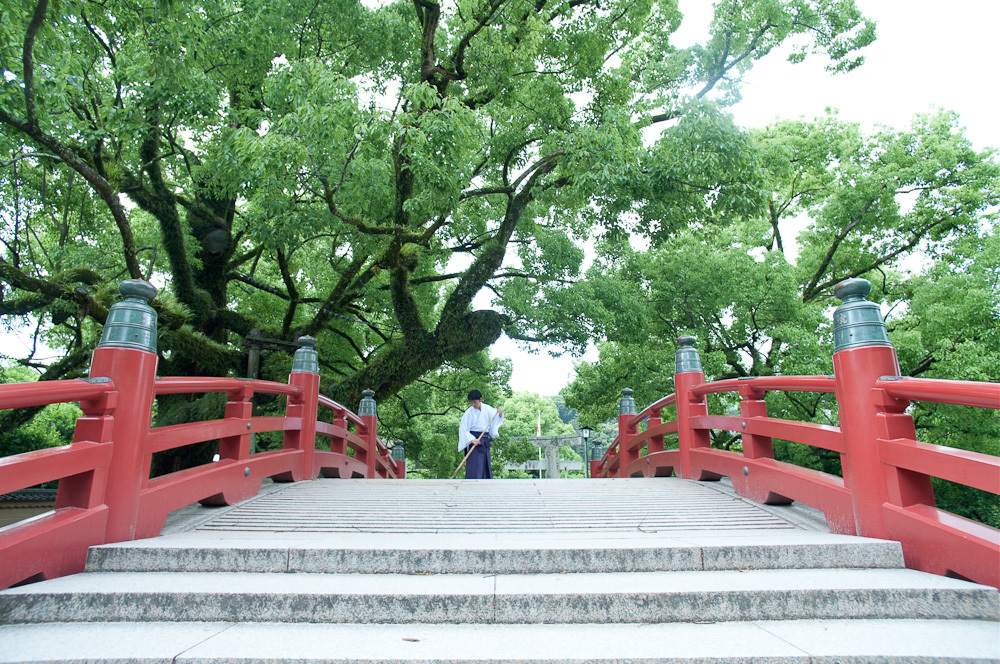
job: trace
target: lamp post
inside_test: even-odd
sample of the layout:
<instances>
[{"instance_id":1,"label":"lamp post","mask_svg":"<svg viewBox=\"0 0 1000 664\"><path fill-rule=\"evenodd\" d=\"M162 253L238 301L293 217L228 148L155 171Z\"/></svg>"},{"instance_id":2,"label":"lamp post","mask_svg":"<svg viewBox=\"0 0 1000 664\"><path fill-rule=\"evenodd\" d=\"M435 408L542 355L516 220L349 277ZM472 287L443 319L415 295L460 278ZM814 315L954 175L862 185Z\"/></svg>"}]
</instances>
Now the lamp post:
<instances>
[{"instance_id":1,"label":"lamp post","mask_svg":"<svg viewBox=\"0 0 1000 664\"><path fill-rule=\"evenodd\" d=\"M591 429L586 426L581 426L580 432L584 440L584 457L585 461L584 466L584 476L585 478L589 477L589 458L588 443L591 433Z\"/></svg>"}]
</instances>

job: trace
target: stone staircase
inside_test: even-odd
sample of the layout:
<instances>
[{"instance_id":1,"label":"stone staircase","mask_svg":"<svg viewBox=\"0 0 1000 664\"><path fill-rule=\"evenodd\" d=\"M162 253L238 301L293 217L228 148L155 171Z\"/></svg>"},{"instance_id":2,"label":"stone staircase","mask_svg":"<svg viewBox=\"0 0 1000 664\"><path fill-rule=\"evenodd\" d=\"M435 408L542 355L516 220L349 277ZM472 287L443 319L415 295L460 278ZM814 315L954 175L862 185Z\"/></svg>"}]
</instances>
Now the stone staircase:
<instances>
[{"instance_id":1,"label":"stone staircase","mask_svg":"<svg viewBox=\"0 0 1000 664\"><path fill-rule=\"evenodd\" d=\"M829 534L811 510L799 507L761 507L735 496L724 484L667 479L504 481L408 481L325 480L273 486L254 499L230 508L186 508L159 538L92 548L86 573L0 592L0 662L82 661L189 662L851 662L1000 662L1000 596L995 589L904 569L897 543Z\"/></svg>"}]
</instances>

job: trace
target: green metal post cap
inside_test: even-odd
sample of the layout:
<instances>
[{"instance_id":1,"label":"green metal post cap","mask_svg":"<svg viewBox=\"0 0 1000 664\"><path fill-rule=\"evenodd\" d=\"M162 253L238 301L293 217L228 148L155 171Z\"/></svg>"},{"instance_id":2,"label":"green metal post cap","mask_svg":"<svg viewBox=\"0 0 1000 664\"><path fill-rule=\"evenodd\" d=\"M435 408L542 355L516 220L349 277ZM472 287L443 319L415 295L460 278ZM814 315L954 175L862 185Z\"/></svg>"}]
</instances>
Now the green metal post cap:
<instances>
[{"instance_id":1,"label":"green metal post cap","mask_svg":"<svg viewBox=\"0 0 1000 664\"><path fill-rule=\"evenodd\" d=\"M377 406L374 398L375 392L370 389L365 389L362 393L363 397L360 403L358 414L361 416L371 415L369 416L377 416Z\"/></svg>"},{"instance_id":2,"label":"green metal post cap","mask_svg":"<svg viewBox=\"0 0 1000 664\"><path fill-rule=\"evenodd\" d=\"M619 410L619 415L633 414L637 414L637 409L635 400L632 396L633 390L629 388L625 388L621 390L622 398L620 399Z\"/></svg>"},{"instance_id":3,"label":"green metal post cap","mask_svg":"<svg viewBox=\"0 0 1000 664\"><path fill-rule=\"evenodd\" d=\"M863 279L848 279L837 284L834 288L834 295L843 302L835 311L833 316L834 326L834 352L854 348L877 346L892 346L878 304L866 301L865 297L872 291L870 281Z\"/></svg>"},{"instance_id":4,"label":"green metal post cap","mask_svg":"<svg viewBox=\"0 0 1000 664\"><path fill-rule=\"evenodd\" d=\"M309 336L301 336L298 340L300 348L295 351L291 373L306 373L319 374L318 353L315 348L316 344L316 338Z\"/></svg>"},{"instance_id":5,"label":"green metal post cap","mask_svg":"<svg viewBox=\"0 0 1000 664\"><path fill-rule=\"evenodd\" d=\"M839 283L834 286L834 293L837 298L845 302L850 301L857 301L864 300L871 291L871 283L865 279L854 278L845 280Z\"/></svg>"},{"instance_id":6,"label":"green metal post cap","mask_svg":"<svg viewBox=\"0 0 1000 664\"><path fill-rule=\"evenodd\" d=\"M678 338L677 341L679 347L675 354L675 374L690 372L702 372L702 367L698 350L694 346L696 340L695 336L685 335Z\"/></svg>"},{"instance_id":7,"label":"green metal post cap","mask_svg":"<svg viewBox=\"0 0 1000 664\"><path fill-rule=\"evenodd\" d=\"M133 348L155 353L157 349L157 313L147 304L159 291L147 281L133 279L124 281L119 285L119 291L123 298L122 302L115 303L109 311L98 347L116 347Z\"/></svg>"},{"instance_id":8,"label":"green metal post cap","mask_svg":"<svg viewBox=\"0 0 1000 664\"><path fill-rule=\"evenodd\" d=\"M157 295L158 289L147 281L136 279L122 281L119 287L119 292L126 300L147 303Z\"/></svg>"}]
</instances>

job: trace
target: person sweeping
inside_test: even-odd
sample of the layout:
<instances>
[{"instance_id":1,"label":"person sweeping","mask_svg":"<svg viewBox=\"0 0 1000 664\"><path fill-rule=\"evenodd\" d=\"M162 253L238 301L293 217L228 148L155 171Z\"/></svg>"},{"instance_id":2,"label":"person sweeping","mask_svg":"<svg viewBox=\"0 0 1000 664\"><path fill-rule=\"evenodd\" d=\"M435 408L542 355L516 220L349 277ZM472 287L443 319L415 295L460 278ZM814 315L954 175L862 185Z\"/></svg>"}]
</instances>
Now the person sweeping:
<instances>
[{"instance_id":1,"label":"person sweeping","mask_svg":"<svg viewBox=\"0 0 1000 664\"><path fill-rule=\"evenodd\" d=\"M503 421L503 410L494 408L482 401L482 393L478 390L471 390L468 395L470 405L463 415L459 427L459 452L466 452L466 479L492 479L490 444L498 435L498 430Z\"/></svg>"}]
</instances>

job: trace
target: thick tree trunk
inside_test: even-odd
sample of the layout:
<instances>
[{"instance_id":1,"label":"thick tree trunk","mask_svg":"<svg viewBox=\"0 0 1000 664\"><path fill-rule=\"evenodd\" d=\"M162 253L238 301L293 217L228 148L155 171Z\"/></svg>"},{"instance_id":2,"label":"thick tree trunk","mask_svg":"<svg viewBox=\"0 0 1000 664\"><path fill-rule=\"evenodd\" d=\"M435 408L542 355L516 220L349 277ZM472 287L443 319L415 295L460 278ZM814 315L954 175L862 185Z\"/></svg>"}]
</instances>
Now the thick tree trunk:
<instances>
[{"instance_id":1,"label":"thick tree trunk","mask_svg":"<svg viewBox=\"0 0 1000 664\"><path fill-rule=\"evenodd\" d=\"M419 342L404 343L377 358L363 369L326 390L330 397L348 407L353 407L361 398L363 389L373 389L378 399L394 394L424 374L439 367L445 362L457 360L490 347L501 335L505 321L501 314L489 310L469 312L448 327L442 327Z\"/></svg>"}]
</instances>

